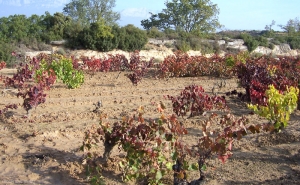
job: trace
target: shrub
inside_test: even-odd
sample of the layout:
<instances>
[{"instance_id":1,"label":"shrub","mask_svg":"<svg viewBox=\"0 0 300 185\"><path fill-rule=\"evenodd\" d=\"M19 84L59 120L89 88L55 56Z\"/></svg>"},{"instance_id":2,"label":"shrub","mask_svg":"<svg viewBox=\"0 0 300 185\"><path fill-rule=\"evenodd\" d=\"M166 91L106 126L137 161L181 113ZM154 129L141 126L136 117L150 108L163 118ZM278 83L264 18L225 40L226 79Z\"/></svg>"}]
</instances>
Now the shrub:
<instances>
[{"instance_id":1,"label":"shrub","mask_svg":"<svg viewBox=\"0 0 300 185\"><path fill-rule=\"evenodd\" d=\"M288 125L288 122L290 118L290 114L297 108L297 103L298 99L299 89L294 87L288 87L287 90L282 93L281 93L272 85L270 85L268 90L266 91L267 101L267 105L265 106L256 105L250 104L247 106L259 115L264 117L267 118L274 127L275 131L280 131Z\"/></svg>"},{"instance_id":2,"label":"shrub","mask_svg":"<svg viewBox=\"0 0 300 185\"><path fill-rule=\"evenodd\" d=\"M164 32L166 36L166 38L171 39L179 39L180 38L179 33L174 30L170 29L165 29Z\"/></svg>"},{"instance_id":3,"label":"shrub","mask_svg":"<svg viewBox=\"0 0 300 185\"><path fill-rule=\"evenodd\" d=\"M121 40L117 48L125 51L130 51L141 50L146 44L148 40L146 32L130 24L126 26L121 28L123 30L122 33Z\"/></svg>"},{"instance_id":4,"label":"shrub","mask_svg":"<svg viewBox=\"0 0 300 185\"><path fill-rule=\"evenodd\" d=\"M13 67L13 64L14 66L16 60L14 56L12 56L12 52L15 51L16 47L15 47L14 43L8 43L0 41L0 61L5 61L7 65L7 67Z\"/></svg>"},{"instance_id":5,"label":"shrub","mask_svg":"<svg viewBox=\"0 0 300 185\"><path fill-rule=\"evenodd\" d=\"M165 43L164 45L168 48L175 48L175 45L171 43Z\"/></svg>"},{"instance_id":6,"label":"shrub","mask_svg":"<svg viewBox=\"0 0 300 185\"><path fill-rule=\"evenodd\" d=\"M149 30L147 30L147 36L150 38L164 38L165 37L165 33L158 30L158 28L154 27L153 27Z\"/></svg>"},{"instance_id":7,"label":"shrub","mask_svg":"<svg viewBox=\"0 0 300 185\"><path fill-rule=\"evenodd\" d=\"M211 43L206 41L202 41L200 46L200 50L202 55L207 54L215 53L214 44Z\"/></svg>"},{"instance_id":8,"label":"shrub","mask_svg":"<svg viewBox=\"0 0 300 185\"><path fill-rule=\"evenodd\" d=\"M266 37L260 36L259 36L255 39L259 42L259 46L269 47L267 46L269 46L269 42Z\"/></svg>"},{"instance_id":9,"label":"shrub","mask_svg":"<svg viewBox=\"0 0 300 185\"><path fill-rule=\"evenodd\" d=\"M58 79L62 80L64 84L65 84L69 87L67 88L76 88L80 86L84 81L84 76L82 71L75 70L73 67L73 63L72 59L70 59L62 57L60 60L57 61L53 60L49 68L53 69Z\"/></svg>"},{"instance_id":10,"label":"shrub","mask_svg":"<svg viewBox=\"0 0 300 185\"><path fill-rule=\"evenodd\" d=\"M56 52L57 54L65 56L66 54L65 50L63 48L59 48Z\"/></svg>"},{"instance_id":11,"label":"shrub","mask_svg":"<svg viewBox=\"0 0 300 185\"><path fill-rule=\"evenodd\" d=\"M282 43L277 39L276 38L272 40L272 43L275 45L280 45Z\"/></svg>"},{"instance_id":12,"label":"shrub","mask_svg":"<svg viewBox=\"0 0 300 185\"><path fill-rule=\"evenodd\" d=\"M241 34L241 38L244 40L245 44L247 47L249 52L251 52L256 49L259 44L260 43L251 36L252 35L246 34Z\"/></svg>"},{"instance_id":13,"label":"shrub","mask_svg":"<svg viewBox=\"0 0 300 185\"><path fill-rule=\"evenodd\" d=\"M270 42L268 47L273 50L275 47L276 46L272 43L271 44Z\"/></svg>"},{"instance_id":14,"label":"shrub","mask_svg":"<svg viewBox=\"0 0 300 185\"><path fill-rule=\"evenodd\" d=\"M103 21L97 21L99 22L92 23L90 27L84 29L79 35L79 40L83 46L84 47L88 49L103 51L104 52L109 51L115 48L115 46L112 42L112 40L114 36L112 33L112 28L106 25L105 24Z\"/></svg>"},{"instance_id":15,"label":"shrub","mask_svg":"<svg viewBox=\"0 0 300 185\"><path fill-rule=\"evenodd\" d=\"M189 44L191 49L194 50L202 50L204 45L206 45L206 43L202 41L199 37L192 35L188 35L188 38L187 36L186 40Z\"/></svg>"},{"instance_id":16,"label":"shrub","mask_svg":"<svg viewBox=\"0 0 300 185\"><path fill-rule=\"evenodd\" d=\"M290 36L292 37L288 37L287 40L292 50L293 49L300 49L300 36Z\"/></svg>"},{"instance_id":17,"label":"shrub","mask_svg":"<svg viewBox=\"0 0 300 185\"><path fill-rule=\"evenodd\" d=\"M190 43L182 40L178 40L176 43L175 47L179 50L185 52L189 51L191 48L190 44L188 44Z\"/></svg>"}]
</instances>

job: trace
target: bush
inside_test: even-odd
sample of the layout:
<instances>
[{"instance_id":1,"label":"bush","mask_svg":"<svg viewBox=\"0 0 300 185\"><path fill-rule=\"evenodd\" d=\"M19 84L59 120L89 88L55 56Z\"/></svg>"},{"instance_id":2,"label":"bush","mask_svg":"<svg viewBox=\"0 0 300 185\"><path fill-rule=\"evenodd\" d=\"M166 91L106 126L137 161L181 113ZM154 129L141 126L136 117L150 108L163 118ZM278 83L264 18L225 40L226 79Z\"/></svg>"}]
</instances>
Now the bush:
<instances>
[{"instance_id":1,"label":"bush","mask_svg":"<svg viewBox=\"0 0 300 185\"><path fill-rule=\"evenodd\" d=\"M84 75L82 71L77 71L79 70L74 69L72 59L61 57L62 58L57 61L53 60L49 68L53 69L58 79L62 80L64 84L65 84L69 87L67 88L76 88L80 86L84 81Z\"/></svg>"},{"instance_id":2,"label":"bush","mask_svg":"<svg viewBox=\"0 0 300 185\"><path fill-rule=\"evenodd\" d=\"M282 43L277 39L276 38L272 40L272 44L276 45L280 45Z\"/></svg>"},{"instance_id":3,"label":"bush","mask_svg":"<svg viewBox=\"0 0 300 185\"><path fill-rule=\"evenodd\" d=\"M175 48L174 45L175 44L169 43L165 43L164 45L168 48Z\"/></svg>"},{"instance_id":4,"label":"bush","mask_svg":"<svg viewBox=\"0 0 300 185\"><path fill-rule=\"evenodd\" d=\"M165 38L165 33L158 30L158 28L154 27L151 28L151 29L147 31L147 36L150 38Z\"/></svg>"},{"instance_id":5,"label":"bush","mask_svg":"<svg viewBox=\"0 0 300 185\"><path fill-rule=\"evenodd\" d=\"M7 65L7 67L13 67L15 61L15 57L12 56L12 52L15 51L16 47L14 43L8 43L0 41L0 61L5 61Z\"/></svg>"},{"instance_id":6,"label":"bush","mask_svg":"<svg viewBox=\"0 0 300 185\"><path fill-rule=\"evenodd\" d=\"M205 54L210 54L215 52L214 47L212 43L206 42L205 41L201 43L201 47L200 50L202 55Z\"/></svg>"},{"instance_id":7,"label":"bush","mask_svg":"<svg viewBox=\"0 0 300 185\"><path fill-rule=\"evenodd\" d=\"M62 48L60 48L55 52L60 55L66 56L66 53L64 49Z\"/></svg>"},{"instance_id":8,"label":"bush","mask_svg":"<svg viewBox=\"0 0 300 185\"><path fill-rule=\"evenodd\" d=\"M275 131L280 131L288 125L288 122L290 118L290 114L297 108L297 103L298 99L299 89L294 87L288 87L286 92L281 93L272 85L270 85L268 90L266 91L267 101L268 102L266 106L264 106L249 104L248 107L254 111L254 112L263 117L267 118L274 127Z\"/></svg>"},{"instance_id":9,"label":"bush","mask_svg":"<svg viewBox=\"0 0 300 185\"><path fill-rule=\"evenodd\" d=\"M275 47L276 46L272 43L269 43L269 48L273 50Z\"/></svg>"},{"instance_id":10,"label":"bush","mask_svg":"<svg viewBox=\"0 0 300 185\"><path fill-rule=\"evenodd\" d=\"M203 40L202 42L201 38L198 37L193 35L189 35L187 38L187 42L191 43L190 44L191 49L194 50L201 50L203 45Z\"/></svg>"},{"instance_id":11,"label":"bush","mask_svg":"<svg viewBox=\"0 0 300 185\"><path fill-rule=\"evenodd\" d=\"M261 46L268 47L269 45L269 43L266 37L260 36L259 36L255 39L259 42L259 46Z\"/></svg>"},{"instance_id":12,"label":"bush","mask_svg":"<svg viewBox=\"0 0 300 185\"><path fill-rule=\"evenodd\" d=\"M125 51L131 51L140 50L145 46L148 41L148 38L146 32L138 28L133 25L129 24L128 26L122 27L120 33L121 31L122 35L116 35L116 37L120 37L120 39L121 39L117 48Z\"/></svg>"},{"instance_id":13,"label":"bush","mask_svg":"<svg viewBox=\"0 0 300 185\"><path fill-rule=\"evenodd\" d=\"M79 35L79 38L83 46L88 49L96 50L105 52L113 49L116 47L112 42L112 40L114 36L112 33L112 28L106 25L105 24L103 21L97 21L99 22L92 23L90 27L89 28L85 28Z\"/></svg>"},{"instance_id":14,"label":"bush","mask_svg":"<svg viewBox=\"0 0 300 185\"><path fill-rule=\"evenodd\" d=\"M277 39L280 44L283 43L287 43L287 40L285 36L277 36L276 39L276 41Z\"/></svg>"},{"instance_id":15,"label":"bush","mask_svg":"<svg viewBox=\"0 0 300 185\"><path fill-rule=\"evenodd\" d=\"M288 37L287 39L289 46L290 44L291 49L300 49L300 36L290 36L292 37Z\"/></svg>"},{"instance_id":16,"label":"bush","mask_svg":"<svg viewBox=\"0 0 300 185\"><path fill-rule=\"evenodd\" d=\"M240 35L243 40L244 40L245 44L247 47L249 52L251 52L256 49L259 44L260 43L251 36L252 35L246 34L242 34Z\"/></svg>"},{"instance_id":17,"label":"bush","mask_svg":"<svg viewBox=\"0 0 300 185\"><path fill-rule=\"evenodd\" d=\"M189 51L191 48L190 43L182 40L178 40L176 43L175 47L179 50L185 52Z\"/></svg>"},{"instance_id":18,"label":"bush","mask_svg":"<svg viewBox=\"0 0 300 185\"><path fill-rule=\"evenodd\" d=\"M179 33L171 29L165 29L164 31L166 38L171 39L179 39L180 38Z\"/></svg>"}]
</instances>

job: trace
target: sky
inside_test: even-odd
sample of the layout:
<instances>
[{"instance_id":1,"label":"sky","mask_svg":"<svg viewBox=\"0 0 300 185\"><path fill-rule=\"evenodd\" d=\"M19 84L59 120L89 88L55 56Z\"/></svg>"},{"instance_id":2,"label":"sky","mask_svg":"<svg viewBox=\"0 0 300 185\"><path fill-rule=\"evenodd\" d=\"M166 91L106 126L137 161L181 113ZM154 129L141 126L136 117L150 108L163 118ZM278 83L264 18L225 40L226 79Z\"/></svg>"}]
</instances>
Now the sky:
<instances>
[{"instance_id":1,"label":"sky","mask_svg":"<svg viewBox=\"0 0 300 185\"><path fill-rule=\"evenodd\" d=\"M299 4L299 0L211 0L212 3L217 4L220 10L219 21L223 26L222 30L264 30L265 26L271 24L273 19L277 23L273 27L274 30L282 30L276 25L284 25L291 19L300 18ZM62 12L65 5L71 1L69 0L0 0L0 17L8 17L9 15L24 14L28 17L33 14L42 15L47 11L53 14L56 12ZM149 12L158 13L165 7L165 0L116 0L116 7L112 10L119 12L121 15L121 20L118 22L121 27L128 24L133 24L138 27L142 28L141 24L141 20L149 18L150 16Z\"/></svg>"}]
</instances>

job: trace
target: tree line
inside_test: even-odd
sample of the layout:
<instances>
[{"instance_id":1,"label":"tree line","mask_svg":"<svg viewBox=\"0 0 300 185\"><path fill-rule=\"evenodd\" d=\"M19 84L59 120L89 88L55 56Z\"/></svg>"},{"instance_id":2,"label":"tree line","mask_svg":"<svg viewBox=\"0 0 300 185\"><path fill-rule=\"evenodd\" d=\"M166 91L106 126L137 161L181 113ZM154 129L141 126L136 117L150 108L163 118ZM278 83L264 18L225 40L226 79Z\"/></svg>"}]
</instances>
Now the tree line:
<instances>
[{"instance_id":1,"label":"tree line","mask_svg":"<svg viewBox=\"0 0 300 185\"><path fill-rule=\"evenodd\" d=\"M67 41L66 46L72 49L89 49L101 51L109 51L115 49L119 49L127 51L141 50L147 42L148 37L165 37L179 40L175 48L181 50L188 50L188 49L213 51L211 48L199 39L204 38L215 38L214 32L218 29L222 27L218 20L219 8L209 0L170 0L165 2L165 8L159 13L155 14L150 12L151 16L147 19L141 21L141 26L145 29L143 30L133 25L119 26L117 22L120 18L120 13L112 11L116 4L116 0L72 0L64 7L62 12L57 12L52 15L48 12L42 15L38 15L34 14L28 17L24 15L12 15L0 18L0 60L8 61L12 60L10 53L22 44L31 49L38 50L43 50L47 49L47 45L50 41L63 39ZM299 39L300 32L298 19L288 21L287 25L281 25L281 28L288 33L288 37L279 37L275 35L272 26L276 23L273 21L271 25L267 25L262 37L277 37L276 41L289 43L295 49L300 48ZM250 37L242 36L247 39L247 42L251 51L259 42L254 40ZM266 40L260 36L259 40Z\"/></svg>"}]
</instances>

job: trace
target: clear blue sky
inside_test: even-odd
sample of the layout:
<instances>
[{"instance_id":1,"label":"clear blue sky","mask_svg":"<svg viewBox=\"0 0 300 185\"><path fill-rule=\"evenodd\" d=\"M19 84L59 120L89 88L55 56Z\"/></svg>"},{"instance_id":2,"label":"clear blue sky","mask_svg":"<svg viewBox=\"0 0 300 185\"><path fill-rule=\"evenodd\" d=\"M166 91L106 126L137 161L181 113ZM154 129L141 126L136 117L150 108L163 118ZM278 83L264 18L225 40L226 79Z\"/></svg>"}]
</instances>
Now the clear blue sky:
<instances>
[{"instance_id":1,"label":"clear blue sky","mask_svg":"<svg viewBox=\"0 0 300 185\"><path fill-rule=\"evenodd\" d=\"M267 24L270 24L274 19L276 22L275 30L281 30L277 25L280 24L286 24L289 19L300 18L300 0L210 0L214 3L217 4L220 10L219 19L220 23L223 25L225 29L234 30L263 30ZM56 12L62 12L64 5L71 1L69 0L0 0L0 17L18 14L24 14L28 16L35 14L41 15L48 11L52 14ZM118 23L122 26L129 24L133 24L141 28L140 21L149 17L149 12L158 13L165 7L164 4L165 0L116 0L116 7L113 9L121 13L121 19Z\"/></svg>"}]
</instances>

